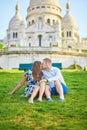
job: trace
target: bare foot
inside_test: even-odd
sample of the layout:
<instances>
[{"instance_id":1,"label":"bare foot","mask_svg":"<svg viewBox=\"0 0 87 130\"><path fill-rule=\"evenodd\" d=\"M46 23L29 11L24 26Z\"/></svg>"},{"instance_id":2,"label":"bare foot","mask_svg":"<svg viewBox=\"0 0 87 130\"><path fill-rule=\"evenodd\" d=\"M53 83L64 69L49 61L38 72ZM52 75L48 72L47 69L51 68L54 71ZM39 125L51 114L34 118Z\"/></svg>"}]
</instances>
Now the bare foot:
<instances>
[{"instance_id":1,"label":"bare foot","mask_svg":"<svg viewBox=\"0 0 87 130\"><path fill-rule=\"evenodd\" d=\"M33 99L29 99L28 102L32 104L33 104Z\"/></svg>"},{"instance_id":2,"label":"bare foot","mask_svg":"<svg viewBox=\"0 0 87 130\"><path fill-rule=\"evenodd\" d=\"M37 99L38 102L42 102L42 99L40 98Z\"/></svg>"}]
</instances>

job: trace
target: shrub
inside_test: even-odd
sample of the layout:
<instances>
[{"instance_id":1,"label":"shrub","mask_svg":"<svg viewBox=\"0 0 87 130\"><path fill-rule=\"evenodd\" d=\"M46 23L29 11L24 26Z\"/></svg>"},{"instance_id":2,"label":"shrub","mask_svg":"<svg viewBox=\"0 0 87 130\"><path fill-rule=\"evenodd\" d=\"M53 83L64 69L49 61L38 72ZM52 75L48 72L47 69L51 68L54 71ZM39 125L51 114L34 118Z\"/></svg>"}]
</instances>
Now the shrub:
<instances>
[{"instance_id":1,"label":"shrub","mask_svg":"<svg viewBox=\"0 0 87 130\"><path fill-rule=\"evenodd\" d=\"M74 62L73 69L78 69L78 65L75 63Z\"/></svg>"},{"instance_id":2,"label":"shrub","mask_svg":"<svg viewBox=\"0 0 87 130\"><path fill-rule=\"evenodd\" d=\"M0 69L3 69L1 66Z\"/></svg>"},{"instance_id":3,"label":"shrub","mask_svg":"<svg viewBox=\"0 0 87 130\"><path fill-rule=\"evenodd\" d=\"M87 67L86 69L85 65L83 71L87 71Z\"/></svg>"}]
</instances>

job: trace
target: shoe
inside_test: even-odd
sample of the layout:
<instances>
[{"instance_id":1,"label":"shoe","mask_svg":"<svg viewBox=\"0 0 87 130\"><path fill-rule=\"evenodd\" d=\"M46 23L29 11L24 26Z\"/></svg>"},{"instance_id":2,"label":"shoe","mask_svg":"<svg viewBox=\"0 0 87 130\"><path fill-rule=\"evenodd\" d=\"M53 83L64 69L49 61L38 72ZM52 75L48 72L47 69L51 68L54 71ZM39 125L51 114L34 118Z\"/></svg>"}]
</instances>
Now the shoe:
<instances>
[{"instance_id":1,"label":"shoe","mask_svg":"<svg viewBox=\"0 0 87 130\"><path fill-rule=\"evenodd\" d=\"M52 101L52 98L47 98L47 101Z\"/></svg>"},{"instance_id":2,"label":"shoe","mask_svg":"<svg viewBox=\"0 0 87 130\"><path fill-rule=\"evenodd\" d=\"M25 94L22 94L19 96L24 97L25 97Z\"/></svg>"},{"instance_id":3,"label":"shoe","mask_svg":"<svg viewBox=\"0 0 87 130\"><path fill-rule=\"evenodd\" d=\"M64 102L66 100L61 98L60 98L59 97L58 102Z\"/></svg>"},{"instance_id":4,"label":"shoe","mask_svg":"<svg viewBox=\"0 0 87 130\"><path fill-rule=\"evenodd\" d=\"M30 97L30 94L21 94L21 97Z\"/></svg>"}]
</instances>

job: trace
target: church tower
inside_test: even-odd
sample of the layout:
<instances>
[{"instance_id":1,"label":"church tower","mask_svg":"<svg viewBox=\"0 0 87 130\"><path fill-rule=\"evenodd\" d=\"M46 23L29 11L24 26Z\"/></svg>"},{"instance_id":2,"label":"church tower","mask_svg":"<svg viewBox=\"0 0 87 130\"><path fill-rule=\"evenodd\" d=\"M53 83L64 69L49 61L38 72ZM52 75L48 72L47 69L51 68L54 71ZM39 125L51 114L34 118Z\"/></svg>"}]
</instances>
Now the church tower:
<instances>
[{"instance_id":1,"label":"church tower","mask_svg":"<svg viewBox=\"0 0 87 130\"><path fill-rule=\"evenodd\" d=\"M71 15L70 10L70 5L68 2L66 5L66 13L62 20L62 47L68 49L76 49L77 45L79 42L80 38L79 37L78 28L75 18Z\"/></svg>"},{"instance_id":2,"label":"church tower","mask_svg":"<svg viewBox=\"0 0 87 130\"><path fill-rule=\"evenodd\" d=\"M30 2L29 6L27 10L27 15L26 19L27 23L26 35L27 39L27 46L30 47L50 47L54 46L58 47L61 42L60 40L61 34L61 22L62 18L61 13L61 8L59 4L58 0L30 0Z\"/></svg>"},{"instance_id":3,"label":"church tower","mask_svg":"<svg viewBox=\"0 0 87 130\"><path fill-rule=\"evenodd\" d=\"M25 27L24 22L20 14L20 6L17 4L15 8L15 16L13 16L9 23L9 25L7 31L7 38L8 46L9 50L11 48L13 48L13 50L18 47L24 46L25 32Z\"/></svg>"}]
</instances>

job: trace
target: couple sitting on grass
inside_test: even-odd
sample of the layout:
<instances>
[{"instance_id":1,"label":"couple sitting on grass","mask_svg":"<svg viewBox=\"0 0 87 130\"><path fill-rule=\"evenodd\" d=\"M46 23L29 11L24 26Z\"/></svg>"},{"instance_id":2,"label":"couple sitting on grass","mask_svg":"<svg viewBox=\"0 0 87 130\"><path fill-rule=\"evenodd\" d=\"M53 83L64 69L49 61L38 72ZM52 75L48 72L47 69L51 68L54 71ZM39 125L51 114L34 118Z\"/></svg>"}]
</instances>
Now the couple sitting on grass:
<instances>
[{"instance_id":1,"label":"couple sitting on grass","mask_svg":"<svg viewBox=\"0 0 87 130\"><path fill-rule=\"evenodd\" d=\"M59 99L58 100L59 102L63 102L65 100L63 95L68 93L68 87L67 87L63 77L59 69L55 67L52 66L52 62L51 59L47 58L45 58L42 63L39 61L35 61L32 68L32 72L31 70L26 71L21 81L10 93L10 94L14 94L20 87L22 87L25 82L26 82L27 86L26 86L24 94L22 96L28 97L29 95L29 99L28 101L29 103L33 103L34 98L39 94L38 101L41 102L42 102L42 97L44 93L48 101L52 101L51 95L59 95Z\"/></svg>"}]
</instances>

